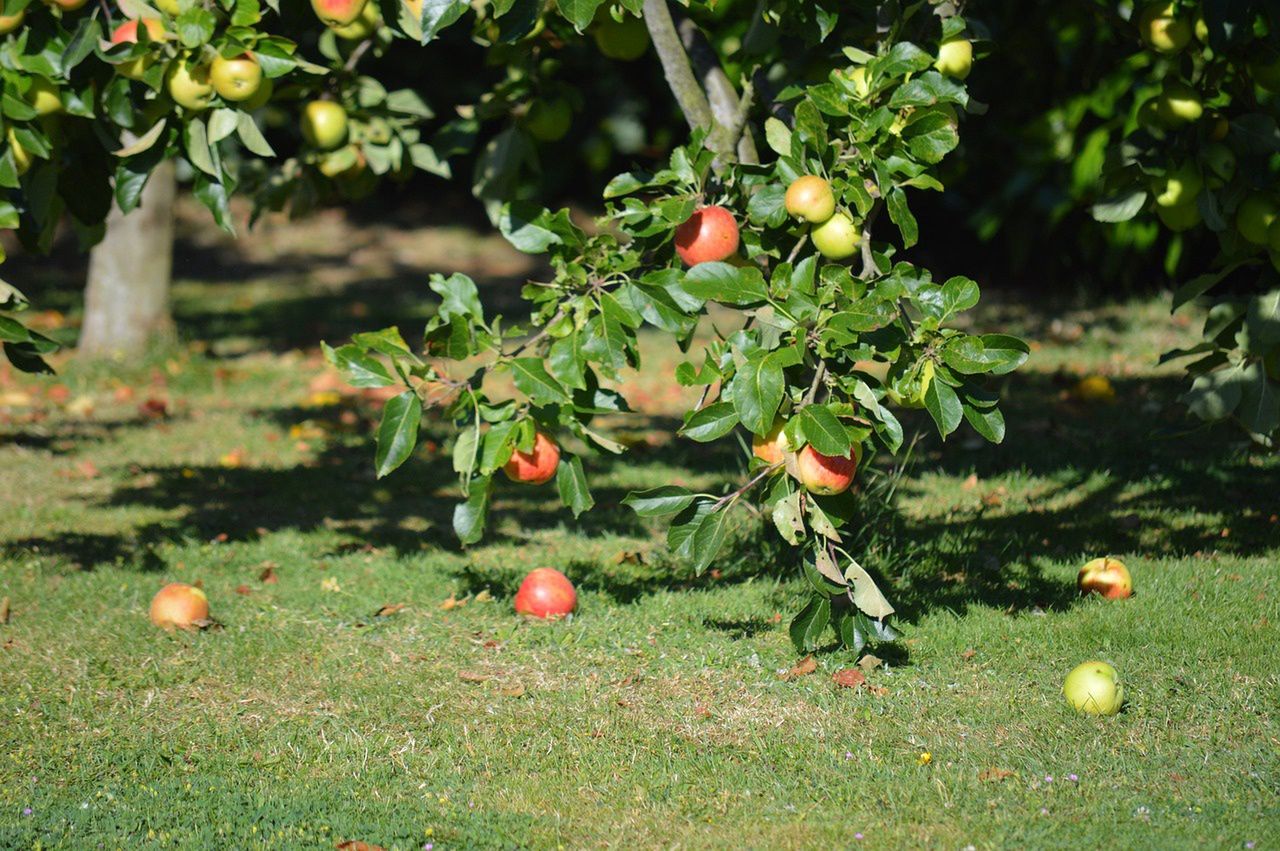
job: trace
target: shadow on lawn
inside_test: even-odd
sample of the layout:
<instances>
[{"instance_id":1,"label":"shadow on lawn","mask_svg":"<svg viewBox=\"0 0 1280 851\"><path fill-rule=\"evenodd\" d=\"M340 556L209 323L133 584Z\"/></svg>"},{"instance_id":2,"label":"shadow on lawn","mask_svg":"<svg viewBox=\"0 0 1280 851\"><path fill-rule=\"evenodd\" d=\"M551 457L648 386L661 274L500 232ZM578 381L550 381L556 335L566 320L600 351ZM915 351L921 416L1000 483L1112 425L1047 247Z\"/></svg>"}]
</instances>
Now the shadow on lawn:
<instances>
[{"instance_id":1,"label":"shadow on lawn","mask_svg":"<svg viewBox=\"0 0 1280 851\"><path fill-rule=\"evenodd\" d=\"M888 512L854 528L850 548L868 568L886 579L885 589L906 622L938 607L962 613L972 604L1016 611L1065 608L1075 598L1074 586L1045 575L1043 563L1113 553L1184 555L1209 549L1249 556L1274 549L1276 528L1266 513L1248 512L1247 507L1272 505L1280 488L1280 464L1245 453L1234 432L1224 428L1165 438L1186 423L1180 411L1164 407L1182 384L1174 379L1116 381L1122 404L1084 408L1060 398L1060 379L1032 374L1010 380L1009 435L1001 447L968 448L964 434L949 440L944 454L936 441L923 440L913 474L944 473L958 482L973 473L975 486L945 496L950 511ZM440 452L418 457L388 479L376 480L364 423L357 437L334 436L310 464L287 469L162 466L143 470L137 486L120 488L104 500L107 507L181 508L183 516L113 536L72 534L8 543L5 551L53 553L88 568L106 562L132 563L140 569L164 569L154 549L167 542L191 539L257 540L263 532L332 530L359 544L411 553L426 547L458 550L450 525L457 490L450 460ZM795 554L766 529L764 521L750 520L747 534L730 544L717 562L717 572L698 577L663 553L636 563L569 562L561 567L580 585L626 603L654 593L737 582L761 576L794 577ZM504 544L529 540L529 531L560 525L568 535L650 537L653 527L620 504L626 491L614 485L594 489L597 508L575 520L560 507L554 488L523 488L501 481L495 493L489 543ZM628 457L591 458L587 466L598 482L625 468L659 462L665 467L731 475L740 462L732 445L700 445L677 439L660 447L642 447ZM500 560L493 569L459 568L466 590L512 594L527 565ZM1035 478L1041 487L1030 502L1005 505L990 499L999 478ZM341 413L302 409L260 411L284 427ZM924 493L919 478L904 478L901 485L907 495ZM754 624L708 625L747 636ZM651 427L671 429L672 421L653 419Z\"/></svg>"}]
</instances>

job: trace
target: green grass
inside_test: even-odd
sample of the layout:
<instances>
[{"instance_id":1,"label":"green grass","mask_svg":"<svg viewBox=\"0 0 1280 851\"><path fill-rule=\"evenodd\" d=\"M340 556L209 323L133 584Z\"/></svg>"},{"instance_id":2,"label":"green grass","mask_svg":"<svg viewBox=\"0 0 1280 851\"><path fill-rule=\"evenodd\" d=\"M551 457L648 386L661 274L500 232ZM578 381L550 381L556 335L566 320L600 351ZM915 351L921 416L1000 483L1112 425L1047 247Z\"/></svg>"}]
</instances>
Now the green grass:
<instances>
[{"instance_id":1,"label":"green grass","mask_svg":"<svg viewBox=\"0 0 1280 851\"><path fill-rule=\"evenodd\" d=\"M671 437L670 356L652 339L650 367L631 387L654 415L629 426L641 441L627 460L592 462L598 509L575 524L546 489L500 489L490 539L462 552L448 531L453 491L447 456L429 449L381 483L371 475L370 403L351 397L319 407L308 384L322 369L315 356L279 350L270 322L308 302L294 281L278 299L256 279L254 309L232 330L245 357L218 361L197 353L227 337L206 339L138 365L63 365L68 399L92 398L94 413L78 418L46 395L49 382L11 379L3 388L30 392L31 405L0 409L0 596L11 599L12 619L0 632L0 846L322 847L353 838L396 848L614 846L852 847L862 843L893 847L1274 847L1280 840L1280 661L1277 657L1280 462L1250 454L1230 430L1194 431L1174 402L1178 378L1153 366L1157 352L1187 338L1158 300L1048 316L1004 306L979 315L980 324L1014 324L1039 344L1026 371L1006 384L1010 433L1003 447L923 440L900 479L895 513L870 512L857 543L900 607L901 643L869 648L886 662L867 677L880 693L836 688L830 674L857 661L832 647L819 654L817 673L787 681L778 674L798 661L785 632L803 592L786 551L748 521L715 574L697 578L665 555L658 531L617 504L627 490L679 479L716 488L738 476L732 446L710 453ZM524 571L539 564L561 567L580 586L580 613L564 624L527 623L511 614L511 597ZM1097 656L1114 661L1126 681L1128 706L1114 719L1074 717L1060 697L1061 680L1076 663ZM150 595L167 580L203 581L224 629L169 637L145 618ZM1132 567L1139 594L1124 603L1076 599L1073 574L1085 559L1110 552ZM189 317L237 303L236 287L183 283L178 310ZM1091 370L1113 376L1118 404L1086 407L1065 396L1073 377ZM167 397L173 414L160 422L139 417L137 403L151 395ZM1053 342L1053 317L1090 329L1073 342ZM344 297L324 292L317 310L343 310ZM408 606L386 618L374 614L392 602ZM877 459L878 478L888 481L891 459ZM279 582L258 581L269 565Z\"/></svg>"}]
</instances>

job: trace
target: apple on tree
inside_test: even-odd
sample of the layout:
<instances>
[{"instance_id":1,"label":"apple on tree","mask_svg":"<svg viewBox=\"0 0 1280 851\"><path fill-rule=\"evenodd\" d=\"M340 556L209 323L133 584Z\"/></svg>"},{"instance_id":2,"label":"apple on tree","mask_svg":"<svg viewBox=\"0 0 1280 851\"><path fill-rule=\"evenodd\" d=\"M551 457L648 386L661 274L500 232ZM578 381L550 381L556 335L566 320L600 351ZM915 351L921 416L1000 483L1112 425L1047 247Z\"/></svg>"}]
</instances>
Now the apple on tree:
<instances>
[{"instance_id":1,"label":"apple on tree","mask_svg":"<svg viewBox=\"0 0 1280 851\"><path fill-rule=\"evenodd\" d=\"M537 140L547 142L559 141L567 134L572 124L573 111L568 99L561 97L552 97L547 99L538 98L530 104L524 120L526 129Z\"/></svg>"},{"instance_id":2,"label":"apple on tree","mask_svg":"<svg viewBox=\"0 0 1280 851\"><path fill-rule=\"evenodd\" d=\"M212 62L210 68L210 77L214 90L225 100L231 102L244 102L250 100L258 93L264 78L263 71L259 63L250 54L246 53L233 58L218 56Z\"/></svg>"},{"instance_id":3,"label":"apple on tree","mask_svg":"<svg viewBox=\"0 0 1280 851\"><path fill-rule=\"evenodd\" d=\"M149 610L149 617L153 624L167 631L178 629L188 630L201 627L209 618L209 608L207 596L201 588L183 583L170 583L162 588L152 599Z\"/></svg>"},{"instance_id":4,"label":"apple on tree","mask_svg":"<svg viewBox=\"0 0 1280 851\"><path fill-rule=\"evenodd\" d=\"M566 616L574 611L577 600L575 588L568 578L561 572L552 568L537 568L529 573L522 582L515 597L514 606L517 613L540 618L557 618Z\"/></svg>"},{"instance_id":5,"label":"apple on tree","mask_svg":"<svg viewBox=\"0 0 1280 851\"><path fill-rule=\"evenodd\" d=\"M806 445L794 458L794 469L793 476L811 493L828 496L840 494L849 489L854 480L861 457L861 444L854 443L849 457L829 456L818 452L810 445Z\"/></svg>"},{"instance_id":6,"label":"apple on tree","mask_svg":"<svg viewBox=\"0 0 1280 851\"><path fill-rule=\"evenodd\" d=\"M620 23L606 13L599 16L592 34L597 47L603 55L609 58L624 61L633 61L644 55L650 44L649 33L643 21L639 18L627 14Z\"/></svg>"},{"instance_id":7,"label":"apple on tree","mask_svg":"<svg viewBox=\"0 0 1280 851\"><path fill-rule=\"evenodd\" d=\"M346 141L348 133L348 121L345 109L339 104L330 100L315 100L308 103L304 108L301 121L301 131L304 138L310 145L321 150L331 150L340 146Z\"/></svg>"},{"instance_id":8,"label":"apple on tree","mask_svg":"<svg viewBox=\"0 0 1280 851\"><path fill-rule=\"evenodd\" d=\"M831 218L835 211L836 202L830 183L817 175L805 175L794 180L785 192L784 205L789 215L813 223L822 223Z\"/></svg>"},{"instance_id":9,"label":"apple on tree","mask_svg":"<svg viewBox=\"0 0 1280 851\"><path fill-rule=\"evenodd\" d=\"M1131 575L1125 565L1119 560L1105 557L1091 560L1080 569L1077 580L1078 587L1082 595L1096 593L1107 599L1125 599L1130 597L1133 592Z\"/></svg>"},{"instance_id":10,"label":"apple on tree","mask_svg":"<svg viewBox=\"0 0 1280 851\"><path fill-rule=\"evenodd\" d=\"M45 78L36 76L32 78L32 83L26 94L28 101L40 117L62 112L64 108L57 86Z\"/></svg>"},{"instance_id":11,"label":"apple on tree","mask_svg":"<svg viewBox=\"0 0 1280 851\"><path fill-rule=\"evenodd\" d=\"M126 20L113 31L110 41L113 45L137 43L141 40L139 34L139 22L149 41L160 41L166 39L166 32L161 21L152 18ZM117 72L123 76L134 79L141 79L154 60L153 56L143 55L126 61L116 66Z\"/></svg>"},{"instance_id":12,"label":"apple on tree","mask_svg":"<svg viewBox=\"0 0 1280 851\"><path fill-rule=\"evenodd\" d=\"M505 474L514 482L532 485L542 485L556 475L561 453L558 444L542 431L537 431L532 449L528 452L515 451L503 468Z\"/></svg>"},{"instance_id":13,"label":"apple on tree","mask_svg":"<svg viewBox=\"0 0 1280 851\"><path fill-rule=\"evenodd\" d=\"M847 259L857 253L861 238L856 226L850 218L843 213L836 213L824 222L812 228L810 235L815 247L826 258L837 261Z\"/></svg>"},{"instance_id":14,"label":"apple on tree","mask_svg":"<svg viewBox=\"0 0 1280 851\"><path fill-rule=\"evenodd\" d=\"M947 76L962 80L966 79L971 72L973 61L973 50L972 43L961 36L944 41L940 46L934 66L938 71Z\"/></svg>"},{"instance_id":15,"label":"apple on tree","mask_svg":"<svg viewBox=\"0 0 1280 851\"><path fill-rule=\"evenodd\" d=\"M1199 93L1190 85L1174 80L1166 83L1161 94L1156 99L1158 116L1166 126L1174 127L1199 120L1203 114L1203 103Z\"/></svg>"},{"instance_id":16,"label":"apple on tree","mask_svg":"<svg viewBox=\"0 0 1280 851\"><path fill-rule=\"evenodd\" d=\"M675 244L676 252L683 262L691 267L704 262L725 261L738 250L740 236L739 227L732 214L723 207L713 205L699 209L675 230Z\"/></svg>"},{"instance_id":17,"label":"apple on tree","mask_svg":"<svg viewBox=\"0 0 1280 851\"><path fill-rule=\"evenodd\" d=\"M1093 715L1112 715L1119 712L1123 703L1124 690L1115 667L1103 661L1095 660L1082 663L1071 671L1064 681L1063 692L1068 702L1077 712Z\"/></svg>"},{"instance_id":18,"label":"apple on tree","mask_svg":"<svg viewBox=\"0 0 1280 851\"><path fill-rule=\"evenodd\" d=\"M1272 196L1260 193L1256 193L1246 197L1240 204L1236 212L1236 226L1238 231L1245 240L1256 245L1265 245L1268 241L1269 229L1280 213L1280 205Z\"/></svg>"},{"instance_id":19,"label":"apple on tree","mask_svg":"<svg viewBox=\"0 0 1280 851\"><path fill-rule=\"evenodd\" d=\"M330 27L337 27L350 24L357 20L364 10L368 0L310 0L313 10L318 18L326 25Z\"/></svg>"},{"instance_id":20,"label":"apple on tree","mask_svg":"<svg viewBox=\"0 0 1280 851\"><path fill-rule=\"evenodd\" d=\"M166 76L166 88L175 103L193 112L205 110L210 106L215 94L214 88L210 75L210 67L205 64L197 64L188 59L179 59L171 64Z\"/></svg>"},{"instance_id":21,"label":"apple on tree","mask_svg":"<svg viewBox=\"0 0 1280 851\"><path fill-rule=\"evenodd\" d=\"M0 14L0 36L7 35L15 31L21 27L25 18L25 8L11 15L6 15Z\"/></svg>"},{"instance_id":22,"label":"apple on tree","mask_svg":"<svg viewBox=\"0 0 1280 851\"><path fill-rule=\"evenodd\" d=\"M1145 7L1139 16L1138 22L1139 34L1143 41L1155 51L1167 54L1177 53L1184 49L1192 38L1192 25L1184 18L1175 15L1174 3L1158 0Z\"/></svg>"},{"instance_id":23,"label":"apple on tree","mask_svg":"<svg viewBox=\"0 0 1280 851\"><path fill-rule=\"evenodd\" d=\"M356 41L366 39L373 35L381 24L382 19L378 5L374 0L368 0L355 20L347 24L330 27L336 36L345 40Z\"/></svg>"},{"instance_id":24,"label":"apple on tree","mask_svg":"<svg viewBox=\"0 0 1280 851\"><path fill-rule=\"evenodd\" d=\"M770 465L776 465L784 461L786 451L789 447L784 433L785 421L779 418L765 435L753 435L752 446L753 455Z\"/></svg>"}]
</instances>

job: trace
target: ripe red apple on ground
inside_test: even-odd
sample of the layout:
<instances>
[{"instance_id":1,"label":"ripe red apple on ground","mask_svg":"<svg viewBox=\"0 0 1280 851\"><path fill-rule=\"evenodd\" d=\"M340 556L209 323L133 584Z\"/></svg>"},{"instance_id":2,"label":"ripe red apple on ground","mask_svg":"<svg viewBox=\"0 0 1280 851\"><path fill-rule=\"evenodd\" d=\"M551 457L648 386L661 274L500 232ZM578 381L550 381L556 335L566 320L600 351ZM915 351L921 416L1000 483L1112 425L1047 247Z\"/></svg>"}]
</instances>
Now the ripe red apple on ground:
<instances>
[{"instance_id":1,"label":"ripe red apple on ground","mask_svg":"<svg viewBox=\"0 0 1280 851\"><path fill-rule=\"evenodd\" d=\"M676 252L686 265L693 266L705 262L724 261L735 253L739 246L739 228L731 213L721 206L712 205L699 209L675 230Z\"/></svg>"},{"instance_id":2,"label":"ripe red apple on ground","mask_svg":"<svg viewBox=\"0 0 1280 851\"><path fill-rule=\"evenodd\" d=\"M153 624L166 630L199 628L200 622L209 619L209 607L207 597L203 590L197 587L182 583L171 583L162 588L154 597L150 605L149 616Z\"/></svg>"},{"instance_id":3,"label":"ripe red apple on ground","mask_svg":"<svg viewBox=\"0 0 1280 851\"><path fill-rule=\"evenodd\" d=\"M1070 672L1064 683L1063 692L1068 702L1077 712L1094 715L1110 715L1118 713L1123 703L1124 690L1116 669L1111 665L1103 661L1094 660L1080 664Z\"/></svg>"},{"instance_id":4,"label":"ripe red apple on ground","mask_svg":"<svg viewBox=\"0 0 1280 851\"><path fill-rule=\"evenodd\" d=\"M558 444L540 430L536 435L534 445L529 452L514 451L510 460L504 465L503 470L512 481L525 484L538 485L545 483L555 476L559 463L560 451Z\"/></svg>"},{"instance_id":5,"label":"ripe red apple on ground","mask_svg":"<svg viewBox=\"0 0 1280 851\"><path fill-rule=\"evenodd\" d=\"M518 613L541 618L562 617L572 612L576 607L576 592L573 585L562 572L551 568L537 568L529 573L523 581L515 597L515 609Z\"/></svg>"},{"instance_id":6,"label":"ripe red apple on ground","mask_svg":"<svg viewBox=\"0 0 1280 851\"><path fill-rule=\"evenodd\" d=\"M1110 558L1098 558L1090 561L1081 568L1078 575L1078 586L1081 594L1097 593L1108 599L1122 599L1130 597L1133 591L1130 573L1121 561Z\"/></svg>"},{"instance_id":7,"label":"ripe red apple on ground","mask_svg":"<svg viewBox=\"0 0 1280 851\"><path fill-rule=\"evenodd\" d=\"M849 458L824 455L818 452L810 445L806 445L795 457L795 478L812 493L819 495L834 495L844 492L852 485L861 456L861 446L855 443Z\"/></svg>"}]
</instances>

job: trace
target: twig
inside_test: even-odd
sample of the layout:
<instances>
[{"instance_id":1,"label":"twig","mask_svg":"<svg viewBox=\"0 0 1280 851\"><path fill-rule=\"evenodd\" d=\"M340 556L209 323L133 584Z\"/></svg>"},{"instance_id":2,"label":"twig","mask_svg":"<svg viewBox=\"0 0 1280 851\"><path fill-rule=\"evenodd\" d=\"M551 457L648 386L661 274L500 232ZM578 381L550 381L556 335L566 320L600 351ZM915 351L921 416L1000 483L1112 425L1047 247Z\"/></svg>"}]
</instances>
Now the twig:
<instances>
[{"instance_id":1,"label":"twig","mask_svg":"<svg viewBox=\"0 0 1280 851\"><path fill-rule=\"evenodd\" d=\"M792 263L803 247L808 240L809 236L807 231L806 233L802 235L787 257L785 262Z\"/></svg>"},{"instance_id":2,"label":"twig","mask_svg":"<svg viewBox=\"0 0 1280 851\"><path fill-rule=\"evenodd\" d=\"M109 6L105 0L99 0L100 5L106 20L108 31L113 30L113 21Z\"/></svg>"},{"instance_id":3,"label":"twig","mask_svg":"<svg viewBox=\"0 0 1280 851\"><path fill-rule=\"evenodd\" d=\"M804 404L813 404L818 390L827 373L827 366L824 360L820 358L811 383L809 390L807 391Z\"/></svg>"},{"instance_id":4,"label":"twig","mask_svg":"<svg viewBox=\"0 0 1280 851\"><path fill-rule=\"evenodd\" d=\"M872 207L864 221L862 235L862 267L860 275L863 279L871 278L874 271L874 277L879 277L879 269L875 262L872 248L871 235L872 228L883 206L883 201L877 201Z\"/></svg>"},{"instance_id":5,"label":"twig","mask_svg":"<svg viewBox=\"0 0 1280 851\"><path fill-rule=\"evenodd\" d=\"M365 53L370 49L374 42L374 38L370 37L362 41L353 51L344 65L344 72L352 72Z\"/></svg>"},{"instance_id":6,"label":"twig","mask_svg":"<svg viewBox=\"0 0 1280 851\"><path fill-rule=\"evenodd\" d=\"M739 497L764 479L770 476L783 466L783 462L777 462L763 470L745 484L736 490L719 498L711 507L710 512L713 513L717 511L725 504Z\"/></svg>"},{"instance_id":7,"label":"twig","mask_svg":"<svg viewBox=\"0 0 1280 851\"><path fill-rule=\"evenodd\" d=\"M539 342L548 335L550 327L560 320L565 315L564 308L560 308L552 318L547 321L539 332L519 345L516 349L509 354L504 357L516 357L532 346Z\"/></svg>"}]
</instances>

